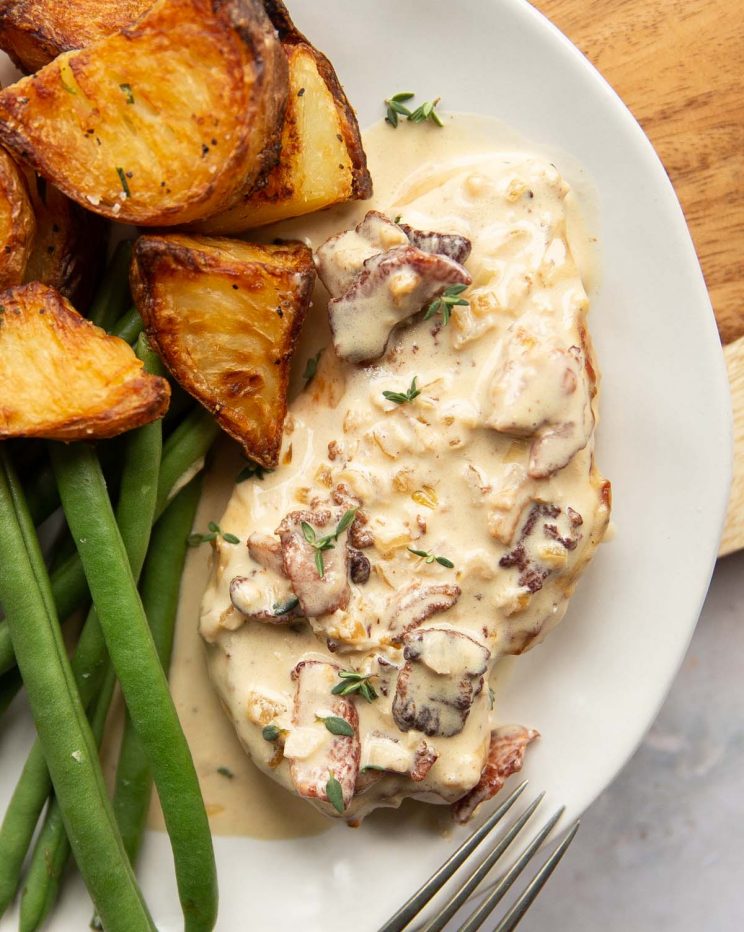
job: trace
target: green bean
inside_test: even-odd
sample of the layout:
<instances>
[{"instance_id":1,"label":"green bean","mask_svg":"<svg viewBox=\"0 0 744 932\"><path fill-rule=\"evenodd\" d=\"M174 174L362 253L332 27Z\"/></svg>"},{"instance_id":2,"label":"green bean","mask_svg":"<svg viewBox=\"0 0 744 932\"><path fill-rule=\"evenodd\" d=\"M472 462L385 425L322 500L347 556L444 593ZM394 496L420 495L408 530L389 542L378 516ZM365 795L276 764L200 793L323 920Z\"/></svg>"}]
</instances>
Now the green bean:
<instances>
[{"instance_id":1,"label":"green bean","mask_svg":"<svg viewBox=\"0 0 744 932\"><path fill-rule=\"evenodd\" d=\"M153 522L162 446L162 424L156 421L128 434L124 448L122 476L117 516L133 575L138 579L146 554ZM0 829L0 863L7 866L4 875L4 894L0 896L0 912L4 907L10 887L17 888L22 864L29 847L35 826L49 791L48 779L39 778L38 768L31 774L23 773L13 798L6 814L14 831L6 830L6 819ZM90 610L71 661L72 670L83 705L87 706L99 690L106 663L106 650L104 637L94 609ZM142 338L136 350L149 371L159 371L160 362ZM87 587L80 558L75 554L75 561L69 560L59 569L62 573L73 572L81 575L80 587L84 593ZM58 609L67 608L72 585L60 592L53 587L54 599Z\"/></svg>"},{"instance_id":2,"label":"green bean","mask_svg":"<svg viewBox=\"0 0 744 932\"><path fill-rule=\"evenodd\" d=\"M153 929L152 923L125 853L102 778L96 747L75 685L55 614L50 583L22 490L4 451L0 451L0 572L0 599L4 606L13 644L46 763L51 776L78 866L108 932ZM1 860L4 874L6 862Z\"/></svg>"},{"instance_id":3,"label":"green bean","mask_svg":"<svg viewBox=\"0 0 744 932\"><path fill-rule=\"evenodd\" d=\"M192 528L201 492L201 477L197 476L174 498L153 530L152 542L143 571L140 592L161 665L167 674L170 663L182 575L187 549L187 538ZM127 715L119 756L113 804L125 848L133 865L136 861L148 812L152 785L152 776L145 748Z\"/></svg>"},{"instance_id":4,"label":"green bean","mask_svg":"<svg viewBox=\"0 0 744 932\"><path fill-rule=\"evenodd\" d=\"M31 932L39 927L55 904L58 895L62 875L70 855L70 846L65 829L61 808L55 796L52 796L43 826L36 841L26 876L20 905L19 932ZM95 744L100 747L116 680L112 669L109 665L99 694L94 704L90 718L91 728Z\"/></svg>"},{"instance_id":5,"label":"green bean","mask_svg":"<svg viewBox=\"0 0 744 932\"><path fill-rule=\"evenodd\" d=\"M159 481L155 515L157 520L163 513L170 499L202 468L204 459L219 433L219 428L211 415L202 406L197 406L172 433L164 446Z\"/></svg>"},{"instance_id":6,"label":"green bean","mask_svg":"<svg viewBox=\"0 0 744 932\"><path fill-rule=\"evenodd\" d=\"M17 670L12 670L0 677L0 717L5 713L20 689L22 684L20 676Z\"/></svg>"},{"instance_id":7,"label":"green bean","mask_svg":"<svg viewBox=\"0 0 744 932\"><path fill-rule=\"evenodd\" d=\"M93 299L88 316L90 321L106 330L110 330L121 316L132 305L128 281L132 247L131 240L122 240L117 244L102 281Z\"/></svg>"},{"instance_id":8,"label":"green bean","mask_svg":"<svg viewBox=\"0 0 744 932\"><path fill-rule=\"evenodd\" d=\"M30 514L35 525L38 525L48 518L59 506L59 497L53 472L50 463L46 462L36 467L30 479L24 486Z\"/></svg>"},{"instance_id":9,"label":"green bean","mask_svg":"<svg viewBox=\"0 0 744 932\"><path fill-rule=\"evenodd\" d=\"M143 322L136 308L132 307L119 318L112 330L113 334L120 337L130 344L135 342L143 329Z\"/></svg>"},{"instance_id":10,"label":"green bean","mask_svg":"<svg viewBox=\"0 0 744 932\"><path fill-rule=\"evenodd\" d=\"M194 766L157 654L106 491L105 482L93 449L80 443L74 447L52 446L52 460L68 525L76 541L111 660L115 668L128 709L150 761L172 847L186 930L212 929L216 916L216 872L210 830Z\"/></svg>"}]
</instances>

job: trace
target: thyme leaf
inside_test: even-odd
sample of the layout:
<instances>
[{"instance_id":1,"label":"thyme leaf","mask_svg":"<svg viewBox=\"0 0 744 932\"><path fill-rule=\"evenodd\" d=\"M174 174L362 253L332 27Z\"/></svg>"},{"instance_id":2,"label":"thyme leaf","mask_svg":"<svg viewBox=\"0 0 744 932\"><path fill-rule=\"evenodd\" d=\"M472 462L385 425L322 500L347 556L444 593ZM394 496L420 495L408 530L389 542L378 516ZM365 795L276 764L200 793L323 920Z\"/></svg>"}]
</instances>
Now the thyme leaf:
<instances>
[{"instance_id":1,"label":"thyme leaf","mask_svg":"<svg viewBox=\"0 0 744 932\"><path fill-rule=\"evenodd\" d=\"M261 481L267 473L273 472L273 470L265 468L259 464L252 461L248 461L247 465L241 470L236 478L236 483L240 483L250 478L255 478Z\"/></svg>"},{"instance_id":2,"label":"thyme leaf","mask_svg":"<svg viewBox=\"0 0 744 932\"><path fill-rule=\"evenodd\" d=\"M322 721L326 728L331 734L339 736L354 737L354 730L350 723L344 718L337 716L328 716L326 717L319 717L319 720Z\"/></svg>"},{"instance_id":3,"label":"thyme leaf","mask_svg":"<svg viewBox=\"0 0 744 932\"><path fill-rule=\"evenodd\" d=\"M457 284L449 287L437 298L429 305L424 316L424 320L429 320L440 312L442 316L442 325L446 327L450 320L452 307L457 306L466 306L470 303L459 295L469 286L463 284Z\"/></svg>"},{"instance_id":4,"label":"thyme leaf","mask_svg":"<svg viewBox=\"0 0 744 932\"><path fill-rule=\"evenodd\" d=\"M285 615L291 612L299 605L299 601L297 597L292 597L284 603L274 603L272 606L272 611L275 617Z\"/></svg>"},{"instance_id":5,"label":"thyme leaf","mask_svg":"<svg viewBox=\"0 0 744 932\"><path fill-rule=\"evenodd\" d=\"M331 690L331 694L345 696L357 693L370 703L378 697L378 695L370 681L372 675L365 675L353 670L341 670L338 674L340 681Z\"/></svg>"},{"instance_id":6,"label":"thyme leaf","mask_svg":"<svg viewBox=\"0 0 744 932\"><path fill-rule=\"evenodd\" d=\"M383 391L383 396L388 400L400 405L412 402L417 397L421 394L421 390L416 387L417 377L413 377L410 386L405 392Z\"/></svg>"},{"instance_id":7,"label":"thyme leaf","mask_svg":"<svg viewBox=\"0 0 744 932\"><path fill-rule=\"evenodd\" d=\"M125 95L126 101L128 105L133 105L135 101L131 85L128 83L120 83L119 87Z\"/></svg>"},{"instance_id":8,"label":"thyme leaf","mask_svg":"<svg viewBox=\"0 0 744 932\"><path fill-rule=\"evenodd\" d=\"M385 121L394 128L397 128L399 120L399 115L410 118L411 112L408 108L404 106L405 102L410 100L415 96L413 92L398 92L385 100L386 114Z\"/></svg>"},{"instance_id":9,"label":"thyme leaf","mask_svg":"<svg viewBox=\"0 0 744 932\"><path fill-rule=\"evenodd\" d=\"M307 522L301 522L301 529L305 540L315 551L315 566L320 578L324 578L324 565L323 552L335 548L335 543L340 535L352 522L356 514L356 509L350 509L345 512L333 533L318 538L314 528Z\"/></svg>"},{"instance_id":10,"label":"thyme leaf","mask_svg":"<svg viewBox=\"0 0 744 932\"><path fill-rule=\"evenodd\" d=\"M436 555L431 551L427 551L408 547L408 551L423 559L426 564L432 564L435 562L442 566L450 569L454 568L454 563L446 557L440 555Z\"/></svg>"},{"instance_id":11,"label":"thyme leaf","mask_svg":"<svg viewBox=\"0 0 744 932\"><path fill-rule=\"evenodd\" d=\"M328 801L341 815L345 809L342 789L340 784L331 770L326 786L326 793Z\"/></svg>"},{"instance_id":12,"label":"thyme leaf","mask_svg":"<svg viewBox=\"0 0 744 932\"><path fill-rule=\"evenodd\" d=\"M124 193L127 199L131 197L131 192L128 183L126 174L122 167L117 167L116 170Z\"/></svg>"},{"instance_id":13,"label":"thyme leaf","mask_svg":"<svg viewBox=\"0 0 744 932\"><path fill-rule=\"evenodd\" d=\"M422 123L428 120L440 127L445 126L439 114L437 113L436 108L442 98L438 98L425 102L407 115L407 119L411 122L416 123Z\"/></svg>"},{"instance_id":14,"label":"thyme leaf","mask_svg":"<svg viewBox=\"0 0 744 932\"><path fill-rule=\"evenodd\" d=\"M197 547L203 543L213 541L219 536L227 543L235 545L240 543L240 538L233 534L228 532L224 532L216 522L210 521L208 525L208 531L204 533L191 533L187 539L187 545L190 547Z\"/></svg>"},{"instance_id":15,"label":"thyme leaf","mask_svg":"<svg viewBox=\"0 0 744 932\"><path fill-rule=\"evenodd\" d=\"M302 376L305 380L305 388L307 388L313 380L317 372L318 364L323 351L322 347L316 354L316 355L308 359Z\"/></svg>"}]
</instances>

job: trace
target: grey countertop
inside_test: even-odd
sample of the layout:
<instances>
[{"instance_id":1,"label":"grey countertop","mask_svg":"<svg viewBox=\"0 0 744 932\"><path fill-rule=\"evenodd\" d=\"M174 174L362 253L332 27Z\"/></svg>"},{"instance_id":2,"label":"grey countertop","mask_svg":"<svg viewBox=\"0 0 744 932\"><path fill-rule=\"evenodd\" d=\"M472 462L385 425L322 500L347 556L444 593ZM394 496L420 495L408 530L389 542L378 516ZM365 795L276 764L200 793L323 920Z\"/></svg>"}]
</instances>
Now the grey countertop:
<instances>
[{"instance_id":1,"label":"grey countertop","mask_svg":"<svg viewBox=\"0 0 744 932\"><path fill-rule=\"evenodd\" d=\"M744 551L719 561L690 649L659 717L631 761L584 815L578 836L546 888L519 927L521 932L739 932L744 929L744 555ZM633 688L633 670L628 670L628 690Z\"/></svg>"}]
</instances>

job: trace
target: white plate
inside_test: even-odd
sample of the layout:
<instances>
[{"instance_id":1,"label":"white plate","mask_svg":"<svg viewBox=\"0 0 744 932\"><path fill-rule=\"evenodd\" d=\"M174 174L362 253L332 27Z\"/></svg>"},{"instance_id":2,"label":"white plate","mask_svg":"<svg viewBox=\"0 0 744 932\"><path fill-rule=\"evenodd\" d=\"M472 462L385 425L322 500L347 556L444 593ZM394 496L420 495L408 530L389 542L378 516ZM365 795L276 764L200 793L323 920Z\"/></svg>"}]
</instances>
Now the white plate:
<instances>
[{"instance_id":1,"label":"white plate","mask_svg":"<svg viewBox=\"0 0 744 932\"><path fill-rule=\"evenodd\" d=\"M614 485L617 538L599 550L562 624L541 647L515 662L502 703L505 718L538 727L544 737L529 753L525 772L533 787L547 789L550 803L566 803L568 820L578 815L615 776L652 722L684 654L709 583L728 494L731 448L729 393L714 318L683 215L661 163L629 112L582 55L524 0L450 2L446 0L294 0L290 4L299 26L331 57L364 126L380 117L382 98L403 88L442 98L444 108L495 115L537 143L564 150L581 163L598 189L603 266L600 290L594 298L591 325L604 380L597 460ZM385 819L352 831L341 824L321 837L286 841L216 838L221 894L220 930L373 930L446 857L455 839L438 837L418 821ZM159 930L182 928L166 837L150 834L139 872ZM0 736L0 806L12 787L8 759L22 759L30 729L17 721ZM51 923L53 929L85 928L91 911L73 884ZM16 925L7 916L0 929Z\"/></svg>"}]
</instances>

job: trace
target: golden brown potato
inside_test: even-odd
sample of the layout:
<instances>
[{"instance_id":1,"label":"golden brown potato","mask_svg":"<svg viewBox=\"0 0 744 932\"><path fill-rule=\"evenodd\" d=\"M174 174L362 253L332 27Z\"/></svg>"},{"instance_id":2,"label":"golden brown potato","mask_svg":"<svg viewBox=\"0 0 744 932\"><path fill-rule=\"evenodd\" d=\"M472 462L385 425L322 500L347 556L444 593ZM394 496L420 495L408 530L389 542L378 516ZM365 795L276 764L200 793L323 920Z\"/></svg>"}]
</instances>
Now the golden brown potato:
<instances>
[{"instance_id":1,"label":"golden brown potato","mask_svg":"<svg viewBox=\"0 0 744 932\"><path fill-rule=\"evenodd\" d=\"M71 440L108 438L151 421L163 415L168 406L170 390L167 380L146 373L129 345L120 339L109 335L80 316L68 302L52 288L37 282L12 288L0 293L0 383L4 387L0 404L0 438L37 437L67 441Z\"/></svg>"},{"instance_id":2,"label":"golden brown potato","mask_svg":"<svg viewBox=\"0 0 744 932\"><path fill-rule=\"evenodd\" d=\"M290 90L281 142L280 160L269 173L265 185L262 180L254 190L244 195L227 211L198 224L196 228L205 232L230 233L301 215L352 199L365 199L372 195L372 186L356 118L329 60L309 43L293 24L283 4L274 0L265 0L265 5L278 32L288 59Z\"/></svg>"},{"instance_id":3,"label":"golden brown potato","mask_svg":"<svg viewBox=\"0 0 744 932\"><path fill-rule=\"evenodd\" d=\"M36 227L34 214L25 180L21 171L7 152L0 148L0 290L19 284L23 281L25 271L32 248Z\"/></svg>"},{"instance_id":4,"label":"golden brown potato","mask_svg":"<svg viewBox=\"0 0 744 932\"><path fill-rule=\"evenodd\" d=\"M287 92L287 61L260 0L159 0L144 16L118 34L97 41L81 51L64 53L32 77L25 78L0 93L0 140L81 206L113 219L145 225L168 225L198 220L223 209L249 188L276 158Z\"/></svg>"},{"instance_id":5,"label":"golden brown potato","mask_svg":"<svg viewBox=\"0 0 744 932\"><path fill-rule=\"evenodd\" d=\"M25 271L24 282L36 281L52 286L81 311L87 310L104 264L108 231L103 220L84 210L42 179L28 171L27 177L36 223L36 233Z\"/></svg>"},{"instance_id":6,"label":"golden brown potato","mask_svg":"<svg viewBox=\"0 0 744 932\"><path fill-rule=\"evenodd\" d=\"M57 0L5 0L0 5L0 46L11 58L19 68L27 72L33 72L44 66L62 52L82 48L99 39L119 31L134 20L152 5L153 0Z\"/></svg>"},{"instance_id":7,"label":"golden brown potato","mask_svg":"<svg viewBox=\"0 0 744 932\"><path fill-rule=\"evenodd\" d=\"M131 275L132 292L150 340L177 381L212 413L224 430L241 443L247 456L268 468L277 464L285 415L291 356L310 300L315 274L311 250L300 243L260 246L236 240L172 234L142 236L135 242Z\"/></svg>"}]
</instances>

